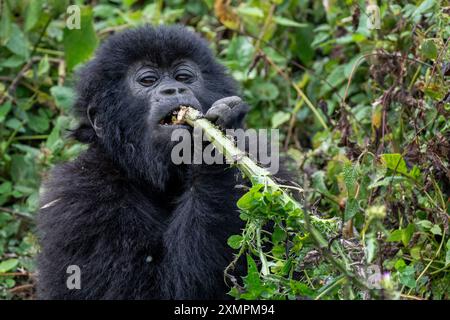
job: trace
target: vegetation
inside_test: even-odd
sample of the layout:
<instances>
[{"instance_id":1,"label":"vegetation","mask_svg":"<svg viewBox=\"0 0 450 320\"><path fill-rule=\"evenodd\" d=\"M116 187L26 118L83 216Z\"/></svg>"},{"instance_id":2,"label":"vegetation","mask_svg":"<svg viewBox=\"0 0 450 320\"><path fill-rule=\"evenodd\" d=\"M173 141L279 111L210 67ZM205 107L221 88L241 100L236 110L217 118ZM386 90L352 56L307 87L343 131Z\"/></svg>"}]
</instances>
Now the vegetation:
<instances>
[{"instance_id":1,"label":"vegetation","mask_svg":"<svg viewBox=\"0 0 450 320\"><path fill-rule=\"evenodd\" d=\"M39 249L34 231L34 216L38 208L39 184L54 164L74 158L84 147L64 137L74 123L69 111L74 99L74 71L91 56L100 42L114 32L143 24L180 23L191 27L210 41L213 49L243 87L243 97L253 107L246 121L250 128L280 128L280 146L292 160L299 175L298 188L281 190L257 183L237 202L247 226L241 234L230 237L228 244L247 259L249 273L241 280L234 278L231 267L226 271L232 287L229 294L240 299L447 299L450 294L450 130L449 65L450 8L436 0L392 1L311 0L189 1L155 1L121 0L72 1L81 7L81 30L65 28L72 17L68 1L48 0L0 0L0 299L33 298L34 258ZM310 220L332 219L337 228L311 228ZM283 199L284 191L299 195L302 209L288 204ZM273 232L269 233L263 227L273 223Z\"/></svg>"}]
</instances>

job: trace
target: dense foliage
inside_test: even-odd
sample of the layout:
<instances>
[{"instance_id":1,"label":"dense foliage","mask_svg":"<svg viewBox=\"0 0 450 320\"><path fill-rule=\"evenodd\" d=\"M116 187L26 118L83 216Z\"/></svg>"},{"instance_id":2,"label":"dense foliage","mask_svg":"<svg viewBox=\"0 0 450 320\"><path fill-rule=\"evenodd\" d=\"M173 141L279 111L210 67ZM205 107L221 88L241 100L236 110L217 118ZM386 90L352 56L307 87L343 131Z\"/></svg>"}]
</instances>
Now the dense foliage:
<instances>
[{"instance_id":1,"label":"dense foliage","mask_svg":"<svg viewBox=\"0 0 450 320\"><path fill-rule=\"evenodd\" d=\"M302 210L283 201L279 192L258 183L237 203L247 224L243 234L230 237L229 244L248 260L248 274L242 281L233 277L232 266L227 271L232 296L243 299L393 299L448 299L450 292L450 241L448 224L450 211L450 130L449 65L450 8L433 0L399 1L314 1L310 0L180 1L99 0L87 5L75 0L81 9L81 30L66 28L68 1L48 0L0 0L0 298L32 298L35 275L33 259L39 250L34 232L34 215L37 211L39 184L54 164L75 157L84 147L64 137L74 124L69 110L74 98L74 71L92 55L99 42L114 32L142 24L181 23L190 26L208 39L219 57L242 86L244 99L253 107L246 121L251 128L280 128L281 147L292 159L299 175L298 188L288 189L301 197ZM312 230L309 221L318 217L330 222ZM273 224L273 232L267 232L267 223Z\"/></svg>"}]
</instances>

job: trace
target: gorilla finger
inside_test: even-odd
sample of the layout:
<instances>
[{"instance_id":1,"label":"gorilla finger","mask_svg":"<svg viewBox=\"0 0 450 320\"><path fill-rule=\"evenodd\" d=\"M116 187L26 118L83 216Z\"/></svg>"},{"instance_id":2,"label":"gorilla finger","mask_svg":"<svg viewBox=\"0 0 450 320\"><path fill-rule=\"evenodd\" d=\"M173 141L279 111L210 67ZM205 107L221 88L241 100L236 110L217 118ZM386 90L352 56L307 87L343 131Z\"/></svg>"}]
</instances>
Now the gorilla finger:
<instances>
[{"instance_id":1,"label":"gorilla finger","mask_svg":"<svg viewBox=\"0 0 450 320\"><path fill-rule=\"evenodd\" d=\"M219 118L224 116L224 115L229 113L231 112L231 108L228 105L224 104L217 104L215 105L214 105L209 109L205 115L205 118L211 121L215 121Z\"/></svg>"},{"instance_id":2,"label":"gorilla finger","mask_svg":"<svg viewBox=\"0 0 450 320\"><path fill-rule=\"evenodd\" d=\"M236 96L232 96L228 97L220 99L213 103L212 107L214 107L216 105L223 104L227 105L231 108L233 108L238 105L242 103L242 99L240 97Z\"/></svg>"}]
</instances>

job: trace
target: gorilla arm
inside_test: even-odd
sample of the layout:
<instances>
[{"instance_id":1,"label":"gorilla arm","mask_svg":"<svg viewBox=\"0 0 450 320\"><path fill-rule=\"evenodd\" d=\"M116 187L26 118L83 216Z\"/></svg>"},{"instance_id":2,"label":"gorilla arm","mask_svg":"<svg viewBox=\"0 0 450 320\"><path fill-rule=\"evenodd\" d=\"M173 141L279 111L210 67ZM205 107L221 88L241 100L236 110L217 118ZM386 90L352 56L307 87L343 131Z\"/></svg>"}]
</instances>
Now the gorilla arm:
<instances>
[{"instance_id":1,"label":"gorilla arm","mask_svg":"<svg viewBox=\"0 0 450 320\"><path fill-rule=\"evenodd\" d=\"M165 277L163 282L165 286L163 291L167 298L181 299L198 298L226 298L227 288L224 281L224 270L232 259L232 250L227 244L227 240L230 235L239 233L243 223L238 217L239 213L235 205L240 196L240 192L235 187L239 177L237 170L221 164L210 165L189 165L187 172L185 192L179 200L168 228L164 235L165 254L161 269ZM239 97L234 96L218 100L208 111L205 116L223 128L237 128L242 126L243 119L248 109ZM218 282L221 286L217 287Z\"/></svg>"},{"instance_id":2,"label":"gorilla arm","mask_svg":"<svg viewBox=\"0 0 450 320\"><path fill-rule=\"evenodd\" d=\"M38 294L41 299L142 299L159 298L155 269L158 262L161 249L161 235L166 227L166 222L158 219L164 215L148 199L115 176L105 176L103 172L115 172L105 166L105 160L97 158L98 154L89 150L78 159L54 169L51 180L46 186L42 201L43 205L39 213L39 227L42 249L38 259ZM66 283L69 276L66 269L70 265L79 266L81 273L81 289L68 289Z\"/></svg>"}]
</instances>

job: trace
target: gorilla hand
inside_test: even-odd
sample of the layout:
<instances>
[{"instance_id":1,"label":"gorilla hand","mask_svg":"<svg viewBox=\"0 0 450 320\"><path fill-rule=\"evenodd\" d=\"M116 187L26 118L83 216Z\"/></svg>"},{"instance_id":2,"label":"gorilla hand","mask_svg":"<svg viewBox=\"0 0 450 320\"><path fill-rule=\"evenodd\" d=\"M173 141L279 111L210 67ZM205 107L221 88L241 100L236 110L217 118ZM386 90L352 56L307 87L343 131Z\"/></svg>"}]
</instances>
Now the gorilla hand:
<instances>
[{"instance_id":1,"label":"gorilla hand","mask_svg":"<svg viewBox=\"0 0 450 320\"><path fill-rule=\"evenodd\" d=\"M243 125L243 121L245 116L248 111L248 105L244 103L240 97L236 96L231 96L215 101L205 115L205 118L215 123L219 126L224 129L237 128L241 128Z\"/></svg>"}]
</instances>

